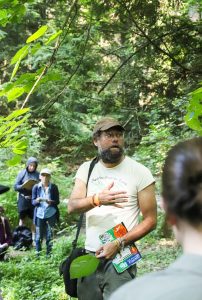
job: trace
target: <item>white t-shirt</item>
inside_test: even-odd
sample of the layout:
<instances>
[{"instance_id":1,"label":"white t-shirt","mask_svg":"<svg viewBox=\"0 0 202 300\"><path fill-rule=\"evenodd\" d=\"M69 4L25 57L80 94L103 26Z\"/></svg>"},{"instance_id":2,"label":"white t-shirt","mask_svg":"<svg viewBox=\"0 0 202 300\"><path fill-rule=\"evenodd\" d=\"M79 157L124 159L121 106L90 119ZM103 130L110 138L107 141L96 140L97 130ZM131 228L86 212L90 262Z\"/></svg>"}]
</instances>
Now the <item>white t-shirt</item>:
<instances>
[{"instance_id":1,"label":"white t-shirt","mask_svg":"<svg viewBox=\"0 0 202 300\"><path fill-rule=\"evenodd\" d=\"M126 156L120 164L112 168L106 168L102 163L98 162L94 167L89 180L88 187L87 196L90 196L100 192L112 182L114 182L114 186L111 190L117 191L122 190L126 191L129 197L128 202L122 203L120 204L125 208L118 208L110 205L106 206L95 207L86 213L86 237L85 248L91 251L95 251L99 248L101 244L98 236L121 222L123 222L128 230L131 230L138 222L138 216L140 211L136 194L155 181L149 169L132 159ZM76 174L76 177L86 183L87 182L88 172L90 164L90 160L82 164L79 168Z\"/></svg>"}]
</instances>

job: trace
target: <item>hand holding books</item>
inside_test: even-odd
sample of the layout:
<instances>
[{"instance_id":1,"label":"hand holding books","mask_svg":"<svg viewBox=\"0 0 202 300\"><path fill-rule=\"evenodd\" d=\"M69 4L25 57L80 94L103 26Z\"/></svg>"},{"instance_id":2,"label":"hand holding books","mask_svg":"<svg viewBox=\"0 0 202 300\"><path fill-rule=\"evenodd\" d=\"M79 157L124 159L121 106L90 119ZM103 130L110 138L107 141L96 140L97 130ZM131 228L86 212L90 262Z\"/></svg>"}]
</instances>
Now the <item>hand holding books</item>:
<instances>
[{"instance_id":1,"label":"hand holding books","mask_svg":"<svg viewBox=\"0 0 202 300\"><path fill-rule=\"evenodd\" d=\"M126 235L127 231L126 227L125 227L124 223L121 223L106 231L106 232L99 236L100 240L103 245L98 249L96 257L101 258L99 257L113 258L112 262L117 272L120 273L127 269L132 265L136 263L137 261L141 259L141 255L137 248L135 244L133 243L130 245L125 246L124 243L124 236ZM117 252L118 249L118 254Z\"/></svg>"},{"instance_id":2,"label":"hand holding books","mask_svg":"<svg viewBox=\"0 0 202 300\"><path fill-rule=\"evenodd\" d=\"M110 242L106 243L107 244L101 246L96 252L96 257L99 258L113 259L117 253L117 245L113 242Z\"/></svg>"}]
</instances>

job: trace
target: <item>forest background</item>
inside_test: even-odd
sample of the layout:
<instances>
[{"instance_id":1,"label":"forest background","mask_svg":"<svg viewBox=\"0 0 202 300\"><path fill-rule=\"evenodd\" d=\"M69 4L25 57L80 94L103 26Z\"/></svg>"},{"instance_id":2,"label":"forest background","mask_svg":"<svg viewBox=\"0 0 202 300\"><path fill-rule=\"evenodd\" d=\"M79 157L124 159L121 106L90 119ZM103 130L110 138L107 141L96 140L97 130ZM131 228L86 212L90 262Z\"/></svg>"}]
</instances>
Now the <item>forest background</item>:
<instances>
[{"instance_id":1,"label":"forest background","mask_svg":"<svg viewBox=\"0 0 202 300\"><path fill-rule=\"evenodd\" d=\"M58 274L58 263L69 251L76 218L67 215L66 204L73 182L73 177L78 166L82 162L95 156L96 150L92 144L91 132L94 124L102 116L110 115L118 118L125 127L126 153L150 168L157 181L157 194L160 194L160 179L162 165L167 151L177 141L202 134L202 90L201 83L202 67L201 34L202 30L201 17L201 1L159 0L149 1L143 0L117 1L105 0L39 1L0 0L0 71L0 150L1 184L9 185L12 189L6 194L1 196L0 202L4 205L13 229L17 224L16 195L12 188L17 172L23 168L28 157L35 156L39 159L39 169L48 166L53 172L53 181L59 185L61 200L61 222L57 232L54 257L45 263L35 260L34 251L24 254L20 253L1 266L0 271L0 287L3 291L3 299L38 299L66 299L63 283ZM161 268L166 265L178 255L179 248L163 238L167 237L163 225L163 215L159 212L159 224L156 231L143 240L141 246L147 258L140 263L140 274L152 270ZM167 251L164 245L172 245Z\"/></svg>"}]
</instances>

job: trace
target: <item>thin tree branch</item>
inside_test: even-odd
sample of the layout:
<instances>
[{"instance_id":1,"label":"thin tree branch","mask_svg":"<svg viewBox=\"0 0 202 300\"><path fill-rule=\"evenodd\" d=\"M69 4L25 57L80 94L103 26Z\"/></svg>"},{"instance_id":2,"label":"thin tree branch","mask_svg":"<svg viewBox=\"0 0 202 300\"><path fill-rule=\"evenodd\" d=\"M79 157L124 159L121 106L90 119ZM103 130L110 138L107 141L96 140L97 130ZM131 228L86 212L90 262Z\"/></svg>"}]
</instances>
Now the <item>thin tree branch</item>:
<instances>
[{"instance_id":1,"label":"thin tree branch","mask_svg":"<svg viewBox=\"0 0 202 300\"><path fill-rule=\"evenodd\" d=\"M135 51L135 52L129 55L129 57L124 60L118 67L115 71L110 77L107 81L101 88L98 92L99 95L106 87L116 75L121 68L136 54L141 50L148 46L150 43L150 41L149 41L146 43ZM176 32L175 30L174 32L170 32L166 33L161 36L158 37L154 40L151 42L155 44L155 41L157 41L170 34L171 35L175 34ZM178 27L178 31L177 31L179 34L179 30L183 30L187 28L184 27L180 29ZM186 69L186 71L191 71L187 69Z\"/></svg>"},{"instance_id":2,"label":"thin tree branch","mask_svg":"<svg viewBox=\"0 0 202 300\"><path fill-rule=\"evenodd\" d=\"M31 89L27 95L27 96L24 101L21 107L21 109L24 108L29 99L31 95L35 89L37 85L41 79L45 74L47 72L48 66L45 66L45 67L38 78L35 82Z\"/></svg>"},{"instance_id":3,"label":"thin tree branch","mask_svg":"<svg viewBox=\"0 0 202 300\"><path fill-rule=\"evenodd\" d=\"M136 52L132 53L127 59L122 62L112 75L102 87L98 92L98 96L100 94L111 81L116 75L123 66L134 56L137 52L141 50L141 48L139 48ZM143 48L146 46L142 47Z\"/></svg>"},{"instance_id":4,"label":"thin tree branch","mask_svg":"<svg viewBox=\"0 0 202 300\"><path fill-rule=\"evenodd\" d=\"M177 61L169 52L167 52L157 45L142 29L137 22L133 17L131 13L126 4L119 0L116 1L126 10L131 20L135 25L137 28L141 33L148 41L148 42L161 52L170 58L173 62L184 70L186 71L190 71L190 70Z\"/></svg>"}]
</instances>

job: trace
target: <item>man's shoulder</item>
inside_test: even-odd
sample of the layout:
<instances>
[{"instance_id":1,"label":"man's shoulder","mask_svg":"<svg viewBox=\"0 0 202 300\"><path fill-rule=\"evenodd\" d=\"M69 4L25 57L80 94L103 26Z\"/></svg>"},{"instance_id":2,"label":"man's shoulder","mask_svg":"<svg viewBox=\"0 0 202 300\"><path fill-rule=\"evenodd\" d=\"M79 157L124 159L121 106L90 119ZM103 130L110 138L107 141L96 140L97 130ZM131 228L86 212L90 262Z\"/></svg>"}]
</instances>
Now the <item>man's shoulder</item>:
<instances>
[{"instance_id":1,"label":"man's shoulder","mask_svg":"<svg viewBox=\"0 0 202 300\"><path fill-rule=\"evenodd\" d=\"M92 161L93 160L88 160L84 162L78 167L81 168L87 168L88 169Z\"/></svg>"},{"instance_id":2,"label":"man's shoulder","mask_svg":"<svg viewBox=\"0 0 202 300\"><path fill-rule=\"evenodd\" d=\"M125 158L125 162L128 164L137 168L144 169L148 169L147 167L140 162L136 161L133 157L126 156Z\"/></svg>"}]
</instances>

